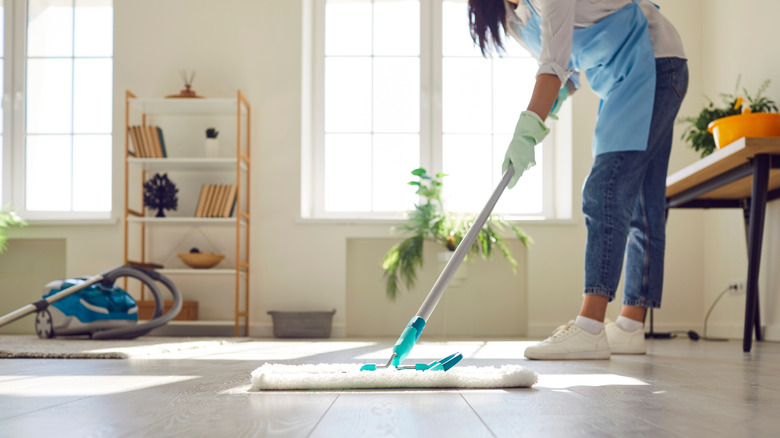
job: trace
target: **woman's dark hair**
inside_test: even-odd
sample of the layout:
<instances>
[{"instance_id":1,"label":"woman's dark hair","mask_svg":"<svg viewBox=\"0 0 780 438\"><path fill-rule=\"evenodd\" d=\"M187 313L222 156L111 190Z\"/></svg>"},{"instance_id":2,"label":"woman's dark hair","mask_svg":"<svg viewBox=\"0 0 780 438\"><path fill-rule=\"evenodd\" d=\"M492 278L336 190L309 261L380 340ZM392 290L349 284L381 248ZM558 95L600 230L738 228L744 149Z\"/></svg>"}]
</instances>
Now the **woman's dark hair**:
<instances>
[{"instance_id":1,"label":"woman's dark hair","mask_svg":"<svg viewBox=\"0 0 780 438\"><path fill-rule=\"evenodd\" d=\"M505 51L502 39L502 33L505 33L505 13L506 15L504 0L468 0L468 9L470 32L472 39L479 47L483 55L486 56L494 51L501 52Z\"/></svg>"}]
</instances>

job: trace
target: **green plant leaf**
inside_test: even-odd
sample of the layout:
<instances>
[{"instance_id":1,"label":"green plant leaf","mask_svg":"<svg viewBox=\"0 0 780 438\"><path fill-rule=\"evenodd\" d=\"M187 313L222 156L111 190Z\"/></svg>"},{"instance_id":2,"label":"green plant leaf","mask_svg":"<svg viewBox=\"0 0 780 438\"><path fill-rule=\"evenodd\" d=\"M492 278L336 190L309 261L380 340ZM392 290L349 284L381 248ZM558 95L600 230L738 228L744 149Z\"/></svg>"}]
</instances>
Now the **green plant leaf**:
<instances>
[{"instance_id":1,"label":"green plant leaf","mask_svg":"<svg viewBox=\"0 0 780 438\"><path fill-rule=\"evenodd\" d=\"M0 255L7 249L7 238L5 230L8 228L17 227L23 227L27 225L26 221L19 217L13 209L9 206L4 206L0 211Z\"/></svg>"},{"instance_id":2,"label":"green plant leaf","mask_svg":"<svg viewBox=\"0 0 780 438\"><path fill-rule=\"evenodd\" d=\"M684 130L680 138L696 151L700 152L702 158L714 152L716 147L713 135L708 132L708 127L710 123L717 119L741 113L741 108L733 108L739 97L737 94L740 89L739 84L741 80L741 74L737 79L734 94L720 93L719 96L723 106L717 108L713 101L705 96L708 102L696 117L684 117L678 118L677 122L688 125ZM771 82L768 78L759 87L756 94L752 95L743 86L744 101L753 113L764 112L778 112L776 103L763 95Z\"/></svg>"},{"instance_id":3,"label":"green plant leaf","mask_svg":"<svg viewBox=\"0 0 780 438\"><path fill-rule=\"evenodd\" d=\"M386 284L386 296L394 301L401 288L411 289L415 286L417 271L423 265L423 243L427 240L451 251L455 250L474 221L474 215L453 214L445 211L443 205L443 183L440 179L448 175L438 172L435 179L430 177L422 167L411 171L420 180L407 183L418 188L416 192L421 198L419 203L414 203L414 209L408 212L408 217L405 223L393 228L406 234L405 238L385 253L381 262ZM515 271L517 264L502 237L506 229L511 229L524 246L528 247L531 240L521 229L503 221L497 216L491 216L478 234L473 245L466 253L465 261L471 261L476 254L485 259L491 258L496 246Z\"/></svg>"}]
</instances>

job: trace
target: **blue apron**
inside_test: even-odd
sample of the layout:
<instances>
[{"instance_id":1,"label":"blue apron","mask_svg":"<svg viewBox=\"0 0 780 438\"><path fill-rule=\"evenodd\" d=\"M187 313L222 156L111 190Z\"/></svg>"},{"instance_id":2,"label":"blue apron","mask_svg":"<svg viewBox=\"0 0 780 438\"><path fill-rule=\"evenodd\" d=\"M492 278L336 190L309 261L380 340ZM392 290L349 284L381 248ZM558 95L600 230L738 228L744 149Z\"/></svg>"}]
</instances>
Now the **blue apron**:
<instances>
[{"instance_id":1,"label":"blue apron","mask_svg":"<svg viewBox=\"0 0 780 438\"><path fill-rule=\"evenodd\" d=\"M574 30L570 65L580 71L584 71L591 87L601 99L592 147L594 156L602 153L621 151L645 151L647 146L655 96L655 57L646 17L638 5L637 0L591 26ZM518 30L525 44L538 55L541 51L541 18L530 2L526 0L533 14L523 28Z\"/></svg>"}]
</instances>

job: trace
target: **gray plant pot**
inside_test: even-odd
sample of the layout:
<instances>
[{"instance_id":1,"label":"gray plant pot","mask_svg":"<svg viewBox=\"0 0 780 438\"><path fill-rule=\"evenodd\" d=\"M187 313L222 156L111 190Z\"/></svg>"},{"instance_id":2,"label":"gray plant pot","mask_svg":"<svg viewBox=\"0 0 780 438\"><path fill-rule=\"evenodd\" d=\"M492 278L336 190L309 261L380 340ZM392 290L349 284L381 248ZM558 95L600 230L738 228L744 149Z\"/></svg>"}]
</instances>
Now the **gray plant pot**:
<instances>
[{"instance_id":1,"label":"gray plant pot","mask_svg":"<svg viewBox=\"0 0 780 438\"><path fill-rule=\"evenodd\" d=\"M336 310L328 311L298 312L268 311L267 313L272 316L274 336L278 338L327 338L331 336L332 318Z\"/></svg>"}]
</instances>

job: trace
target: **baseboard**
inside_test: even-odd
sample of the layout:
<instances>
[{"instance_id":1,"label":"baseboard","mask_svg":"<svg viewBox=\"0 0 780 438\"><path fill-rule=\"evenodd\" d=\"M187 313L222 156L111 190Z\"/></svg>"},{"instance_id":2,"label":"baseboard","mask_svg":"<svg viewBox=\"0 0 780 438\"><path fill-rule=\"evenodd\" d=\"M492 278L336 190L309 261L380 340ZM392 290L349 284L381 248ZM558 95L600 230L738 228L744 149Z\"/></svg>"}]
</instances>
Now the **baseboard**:
<instances>
[{"instance_id":1,"label":"baseboard","mask_svg":"<svg viewBox=\"0 0 780 438\"><path fill-rule=\"evenodd\" d=\"M707 329L707 337L724 338L736 340L739 340L743 338L744 330L744 325L740 324L708 324ZM704 335L703 331L698 333L703 336Z\"/></svg>"},{"instance_id":2,"label":"baseboard","mask_svg":"<svg viewBox=\"0 0 780 438\"><path fill-rule=\"evenodd\" d=\"M234 326L232 322L227 322L213 323L198 321L176 321L151 331L150 335L157 336L222 337L230 337L234 336ZM249 336L259 338L274 338L272 324L250 324ZM333 324L330 338L346 338L346 329L345 324Z\"/></svg>"},{"instance_id":3,"label":"baseboard","mask_svg":"<svg viewBox=\"0 0 780 438\"><path fill-rule=\"evenodd\" d=\"M528 328L527 337L533 339L543 339L549 337L557 327L561 326L563 324L536 324L538 325L529 324Z\"/></svg>"},{"instance_id":4,"label":"baseboard","mask_svg":"<svg viewBox=\"0 0 780 438\"><path fill-rule=\"evenodd\" d=\"M765 326L763 330L764 339L768 341L780 341L780 325L773 324Z\"/></svg>"},{"instance_id":5,"label":"baseboard","mask_svg":"<svg viewBox=\"0 0 780 438\"><path fill-rule=\"evenodd\" d=\"M250 337L266 338L270 338L274 337L272 324L254 324L250 326ZM331 338L346 338L346 324L333 324L331 331Z\"/></svg>"},{"instance_id":6,"label":"baseboard","mask_svg":"<svg viewBox=\"0 0 780 438\"><path fill-rule=\"evenodd\" d=\"M712 337L729 338L727 339L739 340L743 339L744 333L744 325L740 323L741 324L730 324L708 325L707 330L707 336ZM774 324L762 326L762 334L765 341L780 341L780 325ZM699 334L704 335L701 331Z\"/></svg>"}]
</instances>

